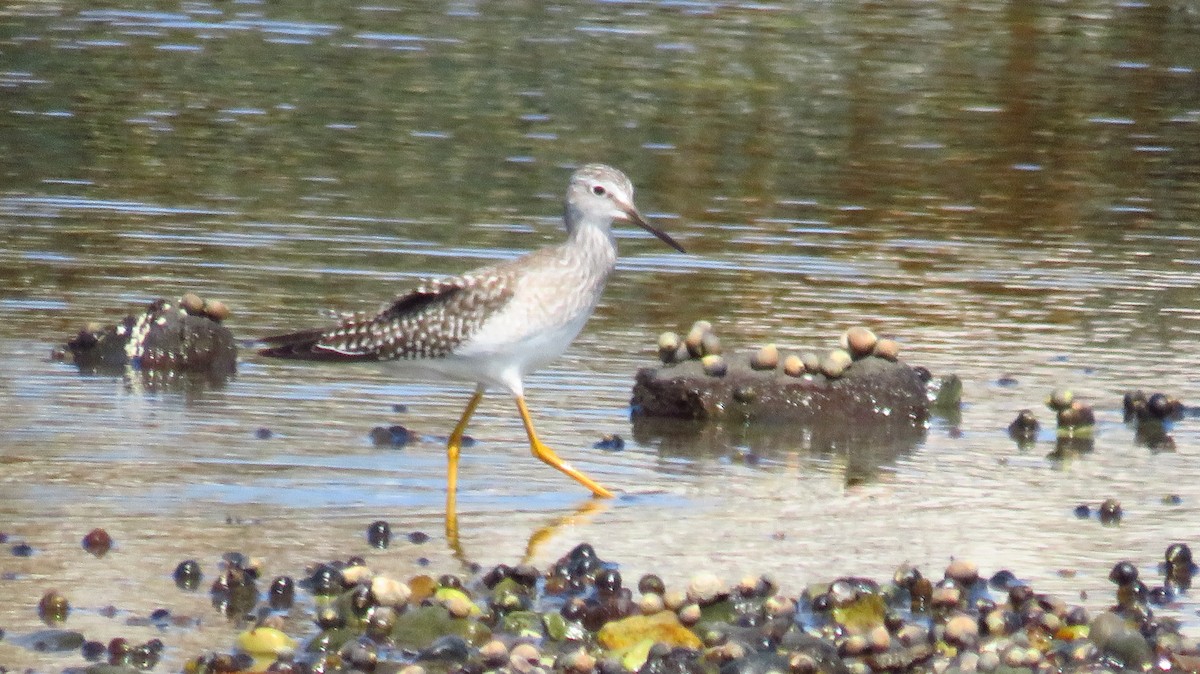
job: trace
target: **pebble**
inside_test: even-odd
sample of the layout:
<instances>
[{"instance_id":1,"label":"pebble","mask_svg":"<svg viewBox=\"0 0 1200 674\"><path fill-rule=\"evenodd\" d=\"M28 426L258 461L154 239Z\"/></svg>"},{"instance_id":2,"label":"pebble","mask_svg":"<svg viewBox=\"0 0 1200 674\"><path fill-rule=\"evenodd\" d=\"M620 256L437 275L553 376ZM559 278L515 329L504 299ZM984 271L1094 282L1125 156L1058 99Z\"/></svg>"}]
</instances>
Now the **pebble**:
<instances>
[{"instance_id":1,"label":"pebble","mask_svg":"<svg viewBox=\"0 0 1200 674\"><path fill-rule=\"evenodd\" d=\"M38 604L37 608L39 617L48 625L64 622L67 618L70 612L70 604L66 597L56 590L49 590L42 597Z\"/></svg>"},{"instance_id":2,"label":"pebble","mask_svg":"<svg viewBox=\"0 0 1200 674\"><path fill-rule=\"evenodd\" d=\"M854 326L845 331L842 335L840 341L841 346L855 360L860 359L872 354L878 341L877 337L870 329L860 326Z\"/></svg>"},{"instance_id":3,"label":"pebble","mask_svg":"<svg viewBox=\"0 0 1200 674\"><path fill-rule=\"evenodd\" d=\"M539 665L541 655L538 649L530 643L522 643L513 647L510 652L509 659L509 664L513 671L522 674L527 674Z\"/></svg>"},{"instance_id":4,"label":"pebble","mask_svg":"<svg viewBox=\"0 0 1200 674\"><path fill-rule=\"evenodd\" d=\"M1047 406L1056 411L1060 411L1068 408L1074 400L1074 394L1072 390L1063 388L1059 388L1054 390L1047 399Z\"/></svg>"},{"instance_id":5,"label":"pebble","mask_svg":"<svg viewBox=\"0 0 1200 674\"><path fill-rule=\"evenodd\" d=\"M672 364L677 362L677 355L680 351L682 341L676 332L667 331L660 334L657 344L660 361L666 364Z\"/></svg>"},{"instance_id":6,"label":"pebble","mask_svg":"<svg viewBox=\"0 0 1200 674\"><path fill-rule=\"evenodd\" d=\"M346 567L341 570L343 583L347 585L356 585L369 583L372 579L374 574L368 567L360 564Z\"/></svg>"},{"instance_id":7,"label":"pebble","mask_svg":"<svg viewBox=\"0 0 1200 674\"><path fill-rule=\"evenodd\" d=\"M750 364L752 369L760 371L772 370L776 369L779 363L779 352L778 348L775 344L771 343L760 348L753 356Z\"/></svg>"},{"instance_id":8,"label":"pebble","mask_svg":"<svg viewBox=\"0 0 1200 674\"><path fill-rule=\"evenodd\" d=\"M726 363L722 356L714 354L710 355L706 355L701 358L701 364L706 375L717 377L723 377L727 372L728 368Z\"/></svg>"},{"instance_id":9,"label":"pebble","mask_svg":"<svg viewBox=\"0 0 1200 674\"><path fill-rule=\"evenodd\" d=\"M946 577L950 578L964 586L968 586L974 584L979 578L979 566L973 560L961 558L955 558L949 564L945 572Z\"/></svg>"},{"instance_id":10,"label":"pebble","mask_svg":"<svg viewBox=\"0 0 1200 674\"><path fill-rule=\"evenodd\" d=\"M897 361L899 356L900 346L896 340L888 338L883 338L878 340L874 348L874 355L885 360L893 362Z\"/></svg>"},{"instance_id":11,"label":"pebble","mask_svg":"<svg viewBox=\"0 0 1200 674\"><path fill-rule=\"evenodd\" d=\"M705 356L722 354L722 349L720 340L714 332L708 332L703 335L701 343L702 354Z\"/></svg>"},{"instance_id":12,"label":"pebble","mask_svg":"<svg viewBox=\"0 0 1200 674\"><path fill-rule=\"evenodd\" d=\"M574 674L586 674L593 671L596 667L597 663L596 659L583 648L580 648L561 655L556 665L555 669L559 669Z\"/></svg>"},{"instance_id":13,"label":"pebble","mask_svg":"<svg viewBox=\"0 0 1200 674\"><path fill-rule=\"evenodd\" d=\"M820 360L820 370L822 374L831 379L839 378L852 363L853 359L845 350L836 349L827 353L825 357Z\"/></svg>"},{"instance_id":14,"label":"pebble","mask_svg":"<svg viewBox=\"0 0 1200 674\"><path fill-rule=\"evenodd\" d=\"M103 557L110 549L113 542L109 534L103 528L96 528L86 534L82 541L82 548L96 557Z\"/></svg>"},{"instance_id":15,"label":"pebble","mask_svg":"<svg viewBox=\"0 0 1200 674\"><path fill-rule=\"evenodd\" d=\"M700 605L693 603L688 603L680 608L678 612L679 622L688 627L693 626L699 622L702 617L702 611Z\"/></svg>"},{"instance_id":16,"label":"pebble","mask_svg":"<svg viewBox=\"0 0 1200 674\"><path fill-rule=\"evenodd\" d=\"M455 618L467 618L474 612L478 610L474 603L464 596L452 596L444 602L445 607L451 616Z\"/></svg>"},{"instance_id":17,"label":"pebble","mask_svg":"<svg viewBox=\"0 0 1200 674\"><path fill-rule=\"evenodd\" d=\"M179 303L181 308L187 313L191 315L199 315L203 314L204 306L204 300L195 293L190 292L183 295Z\"/></svg>"},{"instance_id":18,"label":"pebble","mask_svg":"<svg viewBox=\"0 0 1200 674\"><path fill-rule=\"evenodd\" d=\"M962 648L971 648L977 643L979 635L979 628L977 620L972 616L962 613L956 613L945 622L945 633L946 639Z\"/></svg>"},{"instance_id":19,"label":"pebble","mask_svg":"<svg viewBox=\"0 0 1200 674\"><path fill-rule=\"evenodd\" d=\"M663 595L664 602L667 609L677 612L688 600L688 596L686 592L676 589L665 591Z\"/></svg>"},{"instance_id":20,"label":"pebble","mask_svg":"<svg viewBox=\"0 0 1200 674\"><path fill-rule=\"evenodd\" d=\"M794 355L789 355L784 359L783 366L784 372L787 376L796 377L800 377L806 373L806 368L800 356Z\"/></svg>"},{"instance_id":21,"label":"pebble","mask_svg":"<svg viewBox=\"0 0 1200 674\"><path fill-rule=\"evenodd\" d=\"M370 591L379 605L400 608L407 604L412 594L411 588L403 582L384 576L375 576L371 581Z\"/></svg>"},{"instance_id":22,"label":"pebble","mask_svg":"<svg viewBox=\"0 0 1200 674\"><path fill-rule=\"evenodd\" d=\"M379 549L385 549L389 546L391 537L391 529L389 523L383 520L378 520L368 525L366 537L369 543L372 547Z\"/></svg>"},{"instance_id":23,"label":"pebble","mask_svg":"<svg viewBox=\"0 0 1200 674\"><path fill-rule=\"evenodd\" d=\"M866 636L870 646L870 650L874 652L881 652L886 651L890 648L891 642L891 635L885 626L881 625L877 625L869 630Z\"/></svg>"},{"instance_id":24,"label":"pebble","mask_svg":"<svg viewBox=\"0 0 1200 674\"><path fill-rule=\"evenodd\" d=\"M665 609L665 605L662 595L651 593L641 595L639 602L639 610L644 615L651 615L659 612Z\"/></svg>"},{"instance_id":25,"label":"pebble","mask_svg":"<svg viewBox=\"0 0 1200 674\"><path fill-rule=\"evenodd\" d=\"M684 340L689 355L693 358L699 358L705 355L703 349L703 340L705 335L712 331L712 325L709 321L699 320L693 324Z\"/></svg>"},{"instance_id":26,"label":"pebble","mask_svg":"<svg viewBox=\"0 0 1200 674\"><path fill-rule=\"evenodd\" d=\"M492 667L496 667L508 661L509 659L509 651L506 645L501 641L497 639L493 639L480 647L479 654L485 664Z\"/></svg>"},{"instance_id":27,"label":"pebble","mask_svg":"<svg viewBox=\"0 0 1200 674\"><path fill-rule=\"evenodd\" d=\"M939 584L933 588L931 595L931 602L934 606L947 607L957 606L961 600L963 591L953 584Z\"/></svg>"},{"instance_id":28,"label":"pebble","mask_svg":"<svg viewBox=\"0 0 1200 674\"><path fill-rule=\"evenodd\" d=\"M729 591L727 584L718 576L710 572L701 572L696 574L690 579L687 591L688 599L703 606L711 604L727 595Z\"/></svg>"},{"instance_id":29,"label":"pebble","mask_svg":"<svg viewBox=\"0 0 1200 674\"><path fill-rule=\"evenodd\" d=\"M219 300L206 300L204 303L204 313L214 321L221 322L227 319L231 313L229 309L225 303Z\"/></svg>"},{"instance_id":30,"label":"pebble","mask_svg":"<svg viewBox=\"0 0 1200 674\"><path fill-rule=\"evenodd\" d=\"M1114 524L1119 523L1123 515L1122 507L1119 501L1110 497L1102 502L1099 509L1099 518L1102 523L1107 524Z\"/></svg>"}]
</instances>

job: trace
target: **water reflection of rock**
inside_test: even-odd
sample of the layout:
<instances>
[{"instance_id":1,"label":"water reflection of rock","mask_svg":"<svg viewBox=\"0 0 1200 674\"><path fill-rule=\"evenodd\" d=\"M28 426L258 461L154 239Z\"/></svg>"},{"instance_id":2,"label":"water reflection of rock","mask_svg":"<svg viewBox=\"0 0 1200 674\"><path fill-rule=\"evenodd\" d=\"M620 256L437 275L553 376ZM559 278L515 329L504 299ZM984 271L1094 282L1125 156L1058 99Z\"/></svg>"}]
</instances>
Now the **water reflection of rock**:
<instances>
[{"instance_id":1,"label":"water reflection of rock","mask_svg":"<svg viewBox=\"0 0 1200 674\"><path fill-rule=\"evenodd\" d=\"M728 459L750 464L763 461L773 465L787 464L796 459L818 459L842 466L847 485L874 481L879 476L881 467L894 464L897 459L910 453L925 440L926 432L925 423L899 418L882 419L874 423L856 423L846 418L828 417L806 422L773 422L739 423L705 422L657 417L633 416L633 437L642 445L655 448L661 457L694 460Z\"/></svg>"},{"instance_id":2,"label":"water reflection of rock","mask_svg":"<svg viewBox=\"0 0 1200 674\"><path fill-rule=\"evenodd\" d=\"M959 389L939 381L939 392L928 386L929 377L905 364L875 357L857 359L838 379L816 374L789 376L775 369L763 371L752 367L748 358L734 357L724 375L710 376L699 361L685 361L658 368L642 368L637 375L632 397L634 438L641 444L656 447L662 456L695 459L729 459L752 464L763 459L775 465L801 456L843 465L847 485L876 479L882 467L909 453L924 440L930 409L957 409ZM941 400L941 390L955 399L950 403Z\"/></svg>"},{"instance_id":3,"label":"water reflection of rock","mask_svg":"<svg viewBox=\"0 0 1200 674\"><path fill-rule=\"evenodd\" d=\"M193 391L225 384L236 373L237 349L232 333L222 322L229 312L222 303L205 301L189 293L177 303L161 299L151 302L142 311L126 316L122 321L111 325L89 324L54 354L57 359L72 362L84 375L123 376L131 386L154 390L172 389Z\"/></svg>"}]
</instances>

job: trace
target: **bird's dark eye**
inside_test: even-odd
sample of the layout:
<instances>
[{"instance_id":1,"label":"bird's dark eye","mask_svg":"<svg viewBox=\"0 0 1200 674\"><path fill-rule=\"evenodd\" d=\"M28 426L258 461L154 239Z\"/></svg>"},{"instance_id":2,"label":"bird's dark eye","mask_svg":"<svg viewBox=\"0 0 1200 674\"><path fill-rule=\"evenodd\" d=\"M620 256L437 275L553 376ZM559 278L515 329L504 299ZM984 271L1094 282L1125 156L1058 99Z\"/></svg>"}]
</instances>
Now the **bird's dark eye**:
<instances>
[{"instance_id":1,"label":"bird's dark eye","mask_svg":"<svg viewBox=\"0 0 1200 674\"><path fill-rule=\"evenodd\" d=\"M607 193L604 187L600 185L595 185L591 188L594 195L603 196Z\"/></svg>"}]
</instances>

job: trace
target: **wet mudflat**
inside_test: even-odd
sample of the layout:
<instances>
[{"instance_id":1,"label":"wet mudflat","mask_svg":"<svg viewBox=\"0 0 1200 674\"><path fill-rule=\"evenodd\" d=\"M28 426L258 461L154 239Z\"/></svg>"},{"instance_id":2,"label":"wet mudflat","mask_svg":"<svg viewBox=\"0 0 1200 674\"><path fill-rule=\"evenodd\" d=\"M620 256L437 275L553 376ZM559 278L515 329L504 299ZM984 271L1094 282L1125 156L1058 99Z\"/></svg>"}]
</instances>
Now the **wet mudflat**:
<instances>
[{"instance_id":1,"label":"wet mudflat","mask_svg":"<svg viewBox=\"0 0 1200 674\"><path fill-rule=\"evenodd\" d=\"M598 159L622 168L635 182L643 211L693 252L684 257L633 231L620 232L622 262L599 310L565 358L527 382L542 440L621 496L601 505L529 456L513 405L498 394L488 397L471 427L460 478L461 557L486 566L529 558L543 568L586 539L631 580L652 570L677 587L701 569L729 578L770 572L789 589L851 573L885 579L905 560L933 575L953 557L968 557L1098 610L1111 602L1110 568L1127 558L1151 576L1168 543L1197 540L1197 420L1188 416L1172 426L1173 451L1145 447L1121 418L1121 395L1130 388L1167 391L1194 405L1200 237L1200 62L1191 44L1200 18L1185 8L1138 4L1045 8L994 5L865 7L606 3L520 10L463 3L396 10L378 6L189 2L165 7L28 4L0 9L0 364L0 530L9 536L0 552L0 664L51 671L84 662L78 654L38 654L12 641L42 626L35 605L53 587L74 606L65 625L97 640L162 638L165 670L206 648L227 649L242 627L216 613L206 592L181 592L169 576L180 560L197 558L211 573L228 550L263 558L269 573L300 576L308 563L364 554L374 569L402 579L463 568L442 534L444 440L470 394L460 383L399 380L383 370L276 364L244 352L236 377L221 387L153 387L136 377L83 377L48 354L90 320L114 321L148 300L193 291L226 301L239 338L321 323L321 310L371 310L420 277L458 272L556 240L562 187L571 165ZM831 348L844 328L862 323L900 340L905 360L964 379L964 409L900 444L849 433L827 443L800 429L736 425L641 427L628 417L634 371L656 360L656 335L709 318L730 348ZM1019 448L1003 430L1022 407L1053 426L1044 398L1067 385L1098 410L1093 451L1057 453L1052 430ZM377 519L430 540L370 549L365 526ZM417 436L401 449L374 445L369 430L398 423ZM1073 511L1116 497L1125 515L1115 527ZM79 540L99 525L117 542L102 559L85 553ZM196 621L162 628L127 624L162 607ZM1196 639L1195 604L1187 596L1170 614ZM621 452L592 447L608 433L625 438Z\"/></svg>"}]
</instances>

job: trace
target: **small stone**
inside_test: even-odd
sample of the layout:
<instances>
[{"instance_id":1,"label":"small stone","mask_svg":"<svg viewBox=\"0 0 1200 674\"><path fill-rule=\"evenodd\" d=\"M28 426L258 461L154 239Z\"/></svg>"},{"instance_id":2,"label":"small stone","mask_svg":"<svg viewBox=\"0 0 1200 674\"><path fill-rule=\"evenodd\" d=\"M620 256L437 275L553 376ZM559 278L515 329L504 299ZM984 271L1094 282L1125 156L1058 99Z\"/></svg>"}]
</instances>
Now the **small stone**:
<instances>
[{"instance_id":1,"label":"small stone","mask_svg":"<svg viewBox=\"0 0 1200 674\"><path fill-rule=\"evenodd\" d=\"M972 616L962 613L956 613L947 620L945 626L946 639L952 643L962 648L971 648L978 642L979 628L977 620Z\"/></svg>"},{"instance_id":2,"label":"small stone","mask_svg":"<svg viewBox=\"0 0 1200 674\"><path fill-rule=\"evenodd\" d=\"M70 611L70 606L66 597L56 590L49 590L42 597L38 604L38 615L46 624L51 625L63 622L67 619Z\"/></svg>"},{"instance_id":3,"label":"small stone","mask_svg":"<svg viewBox=\"0 0 1200 674\"><path fill-rule=\"evenodd\" d=\"M820 362L820 370L822 374L831 379L839 378L851 364L853 360L849 353L840 349L836 349L829 352Z\"/></svg>"},{"instance_id":4,"label":"small stone","mask_svg":"<svg viewBox=\"0 0 1200 674\"><path fill-rule=\"evenodd\" d=\"M876 336L870 329L860 326L854 326L845 331L841 337L840 343L843 349L847 351L853 359L857 360L872 354L878 341Z\"/></svg>"},{"instance_id":5,"label":"small stone","mask_svg":"<svg viewBox=\"0 0 1200 674\"><path fill-rule=\"evenodd\" d=\"M274 434L272 430L265 427L261 427L256 430L254 434L257 439L263 440L272 438Z\"/></svg>"},{"instance_id":6,"label":"small stone","mask_svg":"<svg viewBox=\"0 0 1200 674\"><path fill-rule=\"evenodd\" d=\"M371 580L370 589L371 593L379 605L397 608L401 608L407 604L412 594L411 589L405 583L386 576L376 576Z\"/></svg>"},{"instance_id":7,"label":"small stone","mask_svg":"<svg viewBox=\"0 0 1200 674\"><path fill-rule=\"evenodd\" d=\"M861 656L870 651L870 645L866 637L860 634L849 634L839 645L839 653L844 656L853 657Z\"/></svg>"},{"instance_id":8,"label":"small stone","mask_svg":"<svg viewBox=\"0 0 1200 674\"><path fill-rule=\"evenodd\" d=\"M88 552L98 558L104 556L110 549L113 542L109 534L103 528L96 528L86 534L82 541L82 547Z\"/></svg>"},{"instance_id":9,"label":"small stone","mask_svg":"<svg viewBox=\"0 0 1200 674\"><path fill-rule=\"evenodd\" d=\"M186 560L178 564L173 575L176 586L181 589L190 591L196 589L199 585L203 576L199 564L194 560Z\"/></svg>"},{"instance_id":10,"label":"small stone","mask_svg":"<svg viewBox=\"0 0 1200 674\"><path fill-rule=\"evenodd\" d=\"M272 609L283 610L290 608L294 602L295 590L295 582L290 576L277 576L272 582L268 590L268 602Z\"/></svg>"},{"instance_id":11,"label":"small stone","mask_svg":"<svg viewBox=\"0 0 1200 674\"><path fill-rule=\"evenodd\" d=\"M655 594L662 595L665 591L665 585L661 578L654 574L645 574L639 579L638 586L638 592L645 594Z\"/></svg>"},{"instance_id":12,"label":"small stone","mask_svg":"<svg viewBox=\"0 0 1200 674\"><path fill-rule=\"evenodd\" d=\"M1065 408L1058 410L1057 417L1057 425L1061 428L1073 429L1093 426L1095 423L1095 414L1093 408L1080 401L1076 400Z\"/></svg>"},{"instance_id":13,"label":"small stone","mask_svg":"<svg viewBox=\"0 0 1200 674\"><path fill-rule=\"evenodd\" d=\"M620 451L624 449L625 445L623 438L619 435L615 434L604 434L593 446L594 448L609 451Z\"/></svg>"},{"instance_id":14,"label":"small stone","mask_svg":"<svg viewBox=\"0 0 1200 674\"><path fill-rule=\"evenodd\" d=\"M690 627L698 623L703 616L701 606L695 603L688 603L679 609L678 614L679 622L685 626Z\"/></svg>"},{"instance_id":15,"label":"small stone","mask_svg":"<svg viewBox=\"0 0 1200 674\"><path fill-rule=\"evenodd\" d=\"M896 340L888 338L882 338L877 341L874 348L873 354L877 357L893 362L897 361L900 349L900 345Z\"/></svg>"},{"instance_id":16,"label":"small stone","mask_svg":"<svg viewBox=\"0 0 1200 674\"><path fill-rule=\"evenodd\" d=\"M811 374L819 374L821 359L815 352L801 352L799 356L807 372Z\"/></svg>"},{"instance_id":17,"label":"small stone","mask_svg":"<svg viewBox=\"0 0 1200 674\"><path fill-rule=\"evenodd\" d=\"M961 600L962 592L955 584L943 582L945 584L940 584L933 588L930 601L934 606L949 607L957 606Z\"/></svg>"},{"instance_id":18,"label":"small stone","mask_svg":"<svg viewBox=\"0 0 1200 674\"><path fill-rule=\"evenodd\" d=\"M444 603L445 607L451 616L455 618L466 618L479 610L474 603L464 596L453 596L448 598Z\"/></svg>"},{"instance_id":19,"label":"small stone","mask_svg":"<svg viewBox=\"0 0 1200 674\"><path fill-rule=\"evenodd\" d=\"M229 317L231 312L224 302L217 300L206 300L204 303L204 312L208 317L217 322L221 322Z\"/></svg>"},{"instance_id":20,"label":"small stone","mask_svg":"<svg viewBox=\"0 0 1200 674\"><path fill-rule=\"evenodd\" d=\"M784 373L789 376L794 377L800 377L806 373L806 368L800 356L794 355L789 355L784 360Z\"/></svg>"},{"instance_id":21,"label":"small stone","mask_svg":"<svg viewBox=\"0 0 1200 674\"><path fill-rule=\"evenodd\" d=\"M668 610L677 612L683 605L687 603L688 599L687 593L681 590L673 589L662 594L665 606Z\"/></svg>"},{"instance_id":22,"label":"small stone","mask_svg":"<svg viewBox=\"0 0 1200 674\"><path fill-rule=\"evenodd\" d=\"M423 544L431 538L427 533L420 531L412 531L407 536L407 540L411 543L417 545Z\"/></svg>"},{"instance_id":23,"label":"small stone","mask_svg":"<svg viewBox=\"0 0 1200 674\"><path fill-rule=\"evenodd\" d=\"M342 569L342 578L345 585L350 586L369 583L372 579L374 574L369 568L362 564L356 564Z\"/></svg>"},{"instance_id":24,"label":"small stone","mask_svg":"<svg viewBox=\"0 0 1200 674\"><path fill-rule=\"evenodd\" d=\"M494 639L480 647L479 653L485 664L491 667L497 667L503 664L509 660L509 651L506 645L500 640Z\"/></svg>"},{"instance_id":25,"label":"small stone","mask_svg":"<svg viewBox=\"0 0 1200 674\"><path fill-rule=\"evenodd\" d=\"M1109 579L1116 584L1121 586L1130 584L1138 580L1138 569L1131 561L1124 560L1115 564L1110 572Z\"/></svg>"},{"instance_id":26,"label":"small stone","mask_svg":"<svg viewBox=\"0 0 1200 674\"><path fill-rule=\"evenodd\" d=\"M190 292L183 295L180 301L180 307L187 313L194 316L198 316L204 314L204 300L196 294Z\"/></svg>"},{"instance_id":27,"label":"small stone","mask_svg":"<svg viewBox=\"0 0 1200 674\"><path fill-rule=\"evenodd\" d=\"M644 615L652 615L664 610L665 606L662 595L651 593L641 595L639 602L639 611Z\"/></svg>"},{"instance_id":28,"label":"small stone","mask_svg":"<svg viewBox=\"0 0 1200 674\"><path fill-rule=\"evenodd\" d=\"M678 362L677 357L680 352L680 348L682 341L677 333L670 331L661 333L657 342L659 358L665 364L671 364Z\"/></svg>"},{"instance_id":29,"label":"small stone","mask_svg":"<svg viewBox=\"0 0 1200 674\"><path fill-rule=\"evenodd\" d=\"M1115 524L1119 523L1123 515L1121 504L1117 499L1109 498L1102 502L1099 509L1099 518L1102 523L1107 524Z\"/></svg>"},{"instance_id":30,"label":"small stone","mask_svg":"<svg viewBox=\"0 0 1200 674\"><path fill-rule=\"evenodd\" d=\"M383 520L379 520L372 523L368 526L366 536L369 543L372 547L379 549L385 549L390 545L391 531L389 523Z\"/></svg>"},{"instance_id":31,"label":"small stone","mask_svg":"<svg viewBox=\"0 0 1200 674\"><path fill-rule=\"evenodd\" d=\"M775 370L779 363L779 351L776 345L772 343L762 347L752 356L750 364L751 368L758 371Z\"/></svg>"},{"instance_id":32,"label":"small stone","mask_svg":"<svg viewBox=\"0 0 1200 674\"><path fill-rule=\"evenodd\" d=\"M1008 428L1009 435L1012 439L1020 441L1027 441L1035 439L1039 430L1039 422L1031 409L1021 409Z\"/></svg>"},{"instance_id":33,"label":"small stone","mask_svg":"<svg viewBox=\"0 0 1200 674\"><path fill-rule=\"evenodd\" d=\"M701 358L701 364L706 375L717 377L723 377L727 372L727 365L721 355L706 355Z\"/></svg>"},{"instance_id":34,"label":"small stone","mask_svg":"<svg viewBox=\"0 0 1200 674\"><path fill-rule=\"evenodd\" d=\"M513 671L519 674L529 674L540 662L541 655L538 649L530 643L521 643L513 647L509 654L509 664Z\"/></svg>"},{"instance_id":35,"label":"small stone","mask_svg":"<svg viewBox=\"0 0 1200 674\"><path fill-rule=\"evenodd\" d=\"M597 664L596 659L585 650L581 648L562 654L559 658L556 668L574 674L587 674L595 669Z\"/></svg>"},{"instance_id":36,"label":"small stone","mask_svg":"<svg viewBox=\"0 0 1200 674\"><path fill-rule=\"evenodd\" d=\"M951 561L946 570L945 576L954 580L964 586L968 586L973 584L979 579L979 566L973 560L960 558L956 558Z\"/></svg>"},{"instance_id":37,"label":"small stone","mask_svg":"<svg viewBox=\"0 0 1200 674\"><path fill-rule=\"evenodd\" d=\"M870 646L870 650L874 652L883 652L888 650L891 644L891 636L886 627L882 625L877 625L869 630L866 636Z\"/></svg>"},{"instance_id":38,"label":"small stone","mask_svg":"<svg viewBox=\"0 0 1200 674\"><path fill-rule=\"evenodd\" d=\"M729 590L727 585L721 578L710 572L701 572L696 574L690 579L687 591L688 599L704 606L711 604L727 595Z\"/></svg>"},{"instance_id":39,"label":"small stone","mask_svg":"<svg viewBox=\"0 0 1200 674\"><path fill-rule=\"evenodd\" d=\"M1056 411L1060 411L1069 408L1075 397L1072 390L1064 388L1060 388L1054 390L1048 398L1046 403L1048 407Z\"/></svg>"},{"instance_id":40,"label":"small stone","mask_svg":"<svg viewBox=\"0 0 1200 674\"><path fill-rule=\"evenodd\" d=\"M685 344L689 354L693 358L699 358L705 355L703 349L703 342L704 336L712 331L712 325L709 321L699 320L694 323L690 329L685 339Z\"/></svg>"},{"instance_id":41,"label":"small stone","mask_svg":"<svg viewBox=\"0 0 1200 674\"><path fill-rule=\"evenodd\" d=\"M238 636L237 643L240 650L255 656L276 656L294 652L297 643L280 630L261 626L247 631Z\"/></svg>"},{"instance_id":42,"label":"small stone","mask_svg":"<svg viewBox=\"0 0 1200 674\"><path fill-rule=\"evenodd\" d=\"M701 345L703 356L716 355L721 355L722 349L720 340L714 332L707 332L702 338Z\"/></svg>"}]
</instances>

